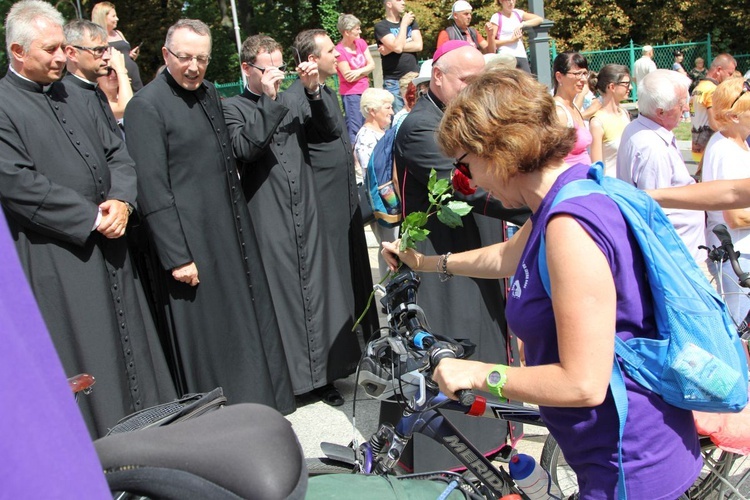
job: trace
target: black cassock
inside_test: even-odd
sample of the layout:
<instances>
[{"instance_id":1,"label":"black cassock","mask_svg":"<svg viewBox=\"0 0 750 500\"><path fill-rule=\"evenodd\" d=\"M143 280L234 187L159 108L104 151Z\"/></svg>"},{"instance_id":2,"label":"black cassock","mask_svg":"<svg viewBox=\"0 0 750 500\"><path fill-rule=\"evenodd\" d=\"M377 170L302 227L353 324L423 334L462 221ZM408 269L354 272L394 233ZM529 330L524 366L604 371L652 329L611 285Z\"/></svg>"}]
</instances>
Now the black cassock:
<instances>
[{"instance_id":1,"label":"black cassock","mask_svg":"<svg viewBox=\"0 0 750 500\"><path fill-rule=\"evenodd\" d=\"M370 263L355 178L353 150L336 94L324 85L321 89L322 98L339 122L342 132L332 140L321 136L314 130L309 131L307 137L310 160L317 192L326 239L345 277L347 272L349 279L342 285L347 295L347 311L344 319L349 329L364 310L373 286ZM360 323L365 340L369 339L379 328L377 306L373 305ZM296 92L301 102L308 105L301 80L296 80L289 89Z\"/></svg>"},{"instance_id":2,"label":"black cassock","mask_svg":"<svg viewBox=\"0 0 750 500\"><path fill-rule=\"evenodd\" d=\"M125 112L126 136L139 176L139 204L155 246L168 292L169 317L172 321L172 353L179 366L182 389L191 392L203 392L221 385L231 403L254 402L268 405L286 414L294 411L295 405L281 340L261 257L241 190L218 94L212 85L205 82L195 91L188 91L179 86L166 69L133 97ZM196 287L174 280L171 269L195 261L200 282Z\"/></svg>"},{"instance_id":3,"label":"black cassock","mask_svg":"<svg viewBox=\"0 0 750 500\"><path fill-rule=\"evenodd\" d=\"M334 137L340 132L338 122L322 100L310 101L310 106L303 106L294 92L282 92L275 101L265 96L255 96L246 89L243 94L224 100L225 112L235 154L241 167L243 188L261 249L266 260L269 283L281 330L295 394L303 394L354 372L359 356L358 340L340 320L348 314L346 293L342 284L348 279L348 272L337 262L326 238L317 191L310 165L306 142L306 131L314 129L322 136Z\"/></svg>"},{"instance_id":4,"label":"black cassock","mask_svg":"<svg viewBox=\"0 0 750 500\"><path fill-rule=\"evenodd\" d=\"M499 280L477 279L457 276L443 283L437 273L422 273L418 301L425 312L433 333L472 340L477 349L471 359L504 364L517 364L517 356L509 350L514 343L509 341L504 313L503 283ZM426 211L429 205L427 186L430 170L435 168L438 178L449 178L453 165L453 159L443 156L436 142L435 134L443 115L442 104L431 93L418 101L399 129L395 144L395 156L405 215L415 211ZM503 208L500 202L490 198L486 192L478 189L475 194L467 197L456 194L456 198L469 202L473 207L472 212L462 219L463 227L452 229L439 222L436 217L431 217L426 226L430 231L428 239L417 244L418 251L430 255L460 252L489 245L503 241L503 219L522 224L531 212L527 210L512 210ZM504 421L476 418L450 413L450 419L482 451L491 452L503 445L507 431L507 425ZM446 451L428 439L418 436L414 443L414 462L418 470L437 470L458 464Z\"/></svg>"},{"instance_id":5,"label":"black cassock","mask_svg":"<svg viewBox=\"0 0 750 500\"><path fill-rule=\"evenodd\" d=\"M83 372L91 373L97 380L93 393L81 399L80 406L93 436L101 436L122 417L136 410L173 399L175 392L151 318L139 307L139 290L134 281L125 238L108 239L93 229L99 204L110 198L136 204L136 178L132 163L120 138L111 132L74 88L67 89L61 81L45 87L23 79L10 71L0 84L0 197L22 264L68 376Z\"/></svg>"},{"instance_id":6,"label":"black cassock","mask_svg":"<svg viewBox=\"0 0 750 500\"><path fill-rule=\"evenodd\" d=\"M90 103L91 107L105 119L110 130L119 136L121 135L121 131L114 115L112 111L106 96L100 88L95 84L84 80L74 75L69 73L62 79L67 88L76 87L82 90L81 95Z\"/></svg>"}]
</instances>

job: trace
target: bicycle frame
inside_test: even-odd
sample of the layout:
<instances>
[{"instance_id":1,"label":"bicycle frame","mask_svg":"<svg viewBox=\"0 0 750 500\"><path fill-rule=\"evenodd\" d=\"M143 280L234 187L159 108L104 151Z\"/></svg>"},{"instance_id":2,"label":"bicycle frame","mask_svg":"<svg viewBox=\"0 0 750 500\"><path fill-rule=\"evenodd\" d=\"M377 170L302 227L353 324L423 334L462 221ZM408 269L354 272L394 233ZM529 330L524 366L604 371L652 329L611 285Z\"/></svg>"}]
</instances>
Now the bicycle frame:
<instances>
[{"instance_id":1,"label":"bicycle frame","mask_svg":"<svg viewBox=\"0 0 750 500\"><path fill-rule=\"evenodd\" d=\"M365 458L362 470L365 474L374 473L386 474L395 467L409 440L417 433L429 437L443 446L494 495L498 497L511 493L523 493L515 487L512 479L503 468L497 468L447 419L443 415L443 411L454 411L478 417L500 419L540 426L544 426L537 410L519 405L507 403L488 402L482 397L477 397L473 405L468 407L449 399L444 394L430 391L430 395L424 402L406 411L395 427L384 423L368 442L362 445Z\"/></svg>"}]
</instances>

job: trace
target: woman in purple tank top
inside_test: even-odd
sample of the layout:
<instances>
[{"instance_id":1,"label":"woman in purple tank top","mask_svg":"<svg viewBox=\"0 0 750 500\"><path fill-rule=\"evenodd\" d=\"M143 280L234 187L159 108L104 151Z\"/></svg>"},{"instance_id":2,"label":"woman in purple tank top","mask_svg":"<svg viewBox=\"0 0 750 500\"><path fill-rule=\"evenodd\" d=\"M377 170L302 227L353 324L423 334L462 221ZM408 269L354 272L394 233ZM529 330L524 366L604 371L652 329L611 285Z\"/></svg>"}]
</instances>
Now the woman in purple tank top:
<instances>
[{"instance_id":1,"label":"woman in purple tank top","mask_svg":"<svg viewBox=\"0 0 750 500\"><path fill-rule=\"evenodd\" d=\"M451 398L458 389L473 389L538 405L543 418L578 477L581 499L617 499L618 475L618 419L609 386L613 363L615 338L654 337L656 333L650 290L644 278L644 263L635 240L615 203L601 193L569 199L551 208L550 204L563 185L586 177L588 165L570 165L564 160L576 143L576 132L558 121L554 99L540 83L519 70L502 70L483 74L466 87L448 107L438 132L438 142L445 153L458 158L455 167L470 178L472 187L481 187L511 208L529 206L534 215L509 242L458 254L427 256L414 251L398 252L399 241L384 245L384 254L394 269L399 259L418 271L488 278L513 277L506 313L509 326L524 342L526 366L511 367L464 360L442 360L434 375L442 391ZM692 485L702 466L697 435L691 412L672 407L625 375L629 408L622 445L625 486L629 498L675 500ZM545 231L546 253L552 292L551 299L545 291L537 268L541 233Z\"/></svg>"}]
</instances>

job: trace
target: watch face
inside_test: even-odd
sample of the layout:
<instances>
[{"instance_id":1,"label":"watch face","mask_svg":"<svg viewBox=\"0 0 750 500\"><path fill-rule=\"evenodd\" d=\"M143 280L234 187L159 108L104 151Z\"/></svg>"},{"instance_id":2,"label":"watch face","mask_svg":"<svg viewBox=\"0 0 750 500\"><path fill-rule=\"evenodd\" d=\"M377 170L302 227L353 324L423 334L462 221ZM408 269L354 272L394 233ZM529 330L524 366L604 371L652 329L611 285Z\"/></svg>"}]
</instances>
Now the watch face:
<instances>
[{"instance_id":1,"label":"watch face","mask_svg":"<svg viewBox=\"0 0 750 500\"><path fill-rule=\"evenodd\" d=\"M495 385L499 383L502 377L500 372L494 370L489 373L487 380L489 384Z\"/></svg>"}]
</instances>

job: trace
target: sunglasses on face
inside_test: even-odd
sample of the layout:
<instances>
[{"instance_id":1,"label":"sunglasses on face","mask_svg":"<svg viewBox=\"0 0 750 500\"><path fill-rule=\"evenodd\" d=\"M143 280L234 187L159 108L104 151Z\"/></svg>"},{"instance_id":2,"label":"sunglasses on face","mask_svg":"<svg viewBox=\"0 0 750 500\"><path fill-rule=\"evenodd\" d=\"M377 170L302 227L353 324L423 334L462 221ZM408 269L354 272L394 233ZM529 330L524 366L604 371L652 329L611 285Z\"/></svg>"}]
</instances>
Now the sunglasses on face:
<instances>
[{"instance_id":1,"label":"sunglasses on face","mask_svg":"<svg viewBox=\"0 0 750 500\"><path fill-rule=\"evenodd\" d=\"M734 101L730 107L730 109L734 107L734 106L742 97L745 93L750 92L750 79L748 79L743 82L743 86L741 92L737 98Z\"/></svg>"},{"instance_id":2,"label":"sunglasses on face","mask_svg":"<svg viewBox=\"0 0 750 500\"><path fill-rule=\"evenodd\" d=\"M277 69L280 71L284 72L286 68L286 65L282 63L281 65L275 67L271 66L267 67L261 67L256 65L252 63L248 63L248 65L259 70L263 75L267 70L272 69Z\"/></svg>"},{"instance_id":3,"label":"sunglasses on face","mask_svg":"<svg viewBox=\"0 0 750 500\"><path fill-rule=\"evenodd\" d=\"M473 179L469 168L469 165L462 160L468 155L468 151L459 158L455 160L453 164L454 168L460 172L469 179Z\"/></svg>"}]
</instances>

